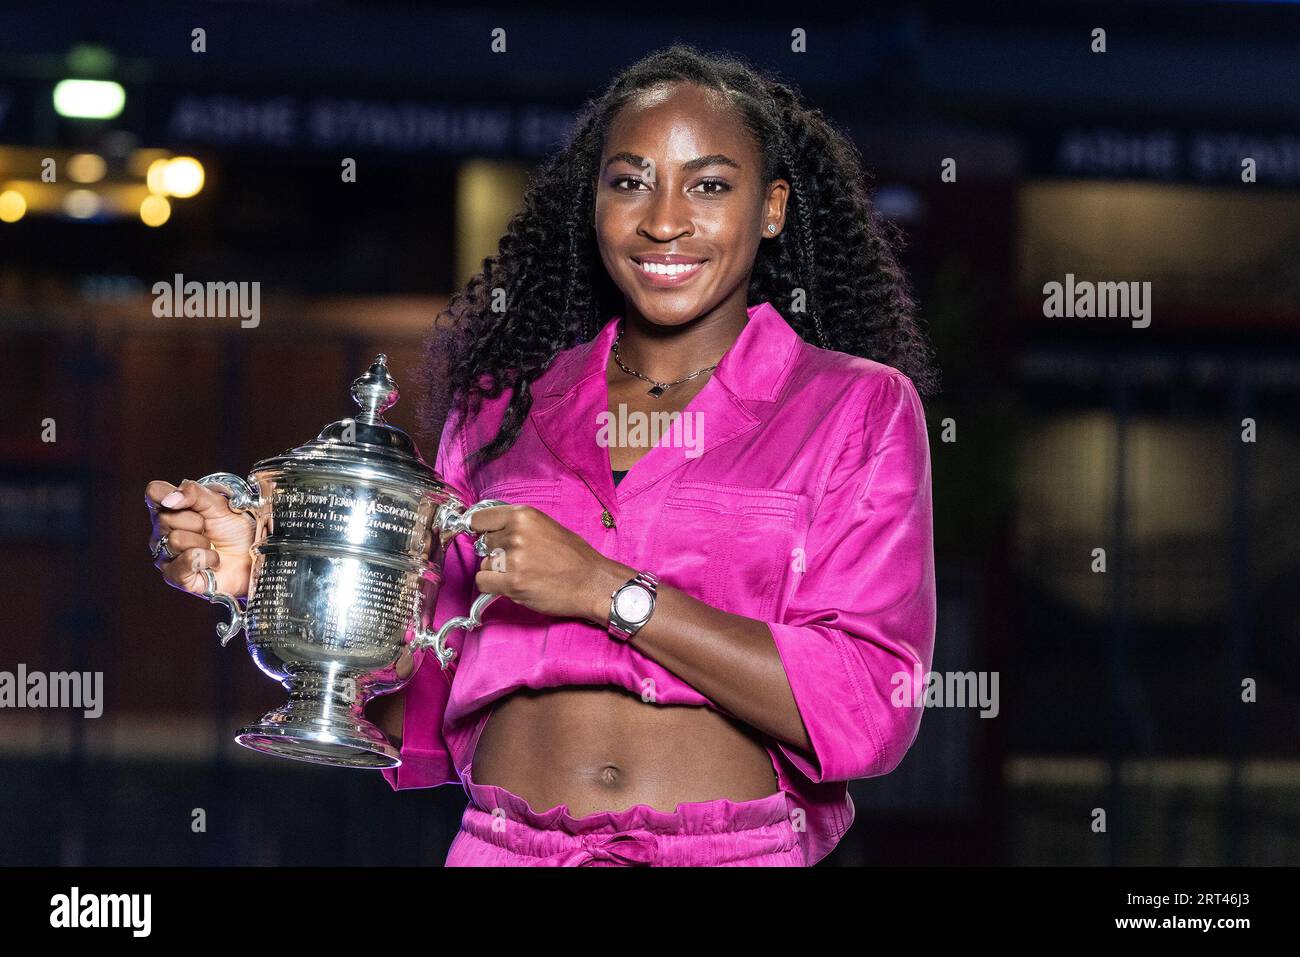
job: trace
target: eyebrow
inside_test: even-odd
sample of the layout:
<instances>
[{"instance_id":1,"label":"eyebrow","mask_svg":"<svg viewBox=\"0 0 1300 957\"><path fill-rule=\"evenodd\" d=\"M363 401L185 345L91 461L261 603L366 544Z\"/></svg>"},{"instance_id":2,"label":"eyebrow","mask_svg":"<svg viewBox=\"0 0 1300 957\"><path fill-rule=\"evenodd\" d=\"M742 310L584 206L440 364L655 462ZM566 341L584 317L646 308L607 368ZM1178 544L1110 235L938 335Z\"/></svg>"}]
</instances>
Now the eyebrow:
<instances>
[{"instance_id":1,"label":"eyebrow","mask_svg":"<svg viewBox=\"0 0 1300 957\"><path fill-rule=\"evenodd\" d=\"M711 154L690 160L682 164L683 172L693 172L711 166L727 166L740 170L740 164L724 154ZM606 170L616 162L623 161L639 168L644 168L646 161L645 157L626 151L621 151L610 156L602 169Z\"/></svg>"}]
</instances>

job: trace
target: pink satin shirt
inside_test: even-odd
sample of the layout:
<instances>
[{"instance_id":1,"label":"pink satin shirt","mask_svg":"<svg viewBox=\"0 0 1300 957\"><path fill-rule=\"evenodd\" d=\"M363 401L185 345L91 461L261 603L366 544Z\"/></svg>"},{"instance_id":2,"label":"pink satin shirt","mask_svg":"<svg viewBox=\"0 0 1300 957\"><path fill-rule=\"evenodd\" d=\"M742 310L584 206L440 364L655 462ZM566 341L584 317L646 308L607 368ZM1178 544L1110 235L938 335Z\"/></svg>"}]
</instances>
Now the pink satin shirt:
<instances>
[{"instance_id":1,"label":"pink satin shirt","mask_svg":"<svg viewBox=\"0 0 1300 957\"><path fill-rule=\"evenodd\" d=\"M465 424L453 410L443 433L434 468L470 502L488 498L535 506L588 541L596 550L725 611L763 621L770 629L812 746L811 755L764 735L780 787L788 794L809 866L831 851L855 819L846 781L887 774L898 765L917 735L922 714L919 694L901 693L930 669L936 625L930 462L924 410L910 379L890 366L807 344L767 302L748 308L749 321L685 412L615 487L605 435L617 442L617 420L602 433L609 411L605 369L620 318L612 318L592 341L562 351L533 386L534 403L518 439L504 457L467 471L466 456L494 436L510 394L484 402ZM482 628L450 639L458 655L445 672L430 655L407 686L401 767L383 773L395 790L460 782L493 703L519 688L614 684L656 705L704 705L728 713L643 653L584 620L553 618L500 598L485 613ZM446 551L442 587L430 621L436 624L468 612L479 562L470 538L460 535Z\"/></svg>"}]
</instances>

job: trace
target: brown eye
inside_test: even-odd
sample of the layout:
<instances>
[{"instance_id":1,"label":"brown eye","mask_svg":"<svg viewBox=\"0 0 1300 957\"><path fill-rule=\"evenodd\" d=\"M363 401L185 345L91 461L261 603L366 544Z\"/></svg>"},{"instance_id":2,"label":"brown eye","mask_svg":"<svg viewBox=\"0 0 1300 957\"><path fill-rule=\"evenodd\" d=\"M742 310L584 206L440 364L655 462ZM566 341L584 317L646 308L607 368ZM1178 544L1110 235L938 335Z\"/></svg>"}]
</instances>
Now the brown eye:
<instances>
[{"instance_id":1,"label":"brown eye","mask_svg":"<svg viewBox=\"0 0 1300 957\"><path fill-rule=\"evenodd\" d=\"M731 190L731 186L724 181L717 179L707 179L702 181L698 186L703 187L714 186L719 188L712 190L701 190L707 195L717 195Z\"/></svg>"},{"instance_id":2,"label":"brown eye","mask_svg":"<svg viewBox=\"0 0 1300 957\"><path fill-rule=\"evenodd\" d=\"M626 182L630 182L639 185L643 183L641 179L637 177L629 175L624 175L615 178L611 184L616 190L628 192L637 191L634 189L622 189L619 184Z\"/></svg>"}]
</instances>

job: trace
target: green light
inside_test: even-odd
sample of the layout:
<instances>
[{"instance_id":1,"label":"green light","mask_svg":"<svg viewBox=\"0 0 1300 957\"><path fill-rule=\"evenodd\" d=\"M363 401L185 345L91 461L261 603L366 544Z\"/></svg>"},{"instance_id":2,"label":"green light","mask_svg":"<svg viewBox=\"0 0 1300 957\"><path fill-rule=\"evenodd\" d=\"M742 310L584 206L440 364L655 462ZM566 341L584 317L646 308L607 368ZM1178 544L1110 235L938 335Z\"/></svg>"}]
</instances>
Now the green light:
<instances>
[{"instance_id":1,"label":"green light","mask_svg":"<svg viewBox=\"0 0 1300 957\"><path fill-rule=\"evenodd\" d=\"M113 119L121 113L125 102L125 89L117 82L97 80L69 79L57 83L52 94L55 111L61 116L82 119Z\"/></svg>"},{"instance_id":2,"label":"green light","mask_svg":"<svg viewBox=\"0 0 1300 957\"><path fill-rule=\"evenodd\" d=\"M111 50L103 46L91 44L77 44L70 49L66 59L67 71L75 75L86 76L105 76L110 74L116 65L116 58Z\"/></svg>"}]
</instances>

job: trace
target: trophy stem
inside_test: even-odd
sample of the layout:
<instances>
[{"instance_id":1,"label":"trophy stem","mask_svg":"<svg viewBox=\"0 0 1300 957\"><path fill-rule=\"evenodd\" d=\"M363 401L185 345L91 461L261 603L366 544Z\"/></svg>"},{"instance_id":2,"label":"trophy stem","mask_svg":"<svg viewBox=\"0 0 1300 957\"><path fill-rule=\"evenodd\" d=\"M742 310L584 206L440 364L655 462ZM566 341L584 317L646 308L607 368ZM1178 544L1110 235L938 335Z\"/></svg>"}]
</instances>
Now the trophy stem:
<instances>
[{"instance_id":1,"label":"trophy stem","mask_svg":"<svg viewBox=\"0 0 1300 957\"><path fill-rule=\"evenodd\" d=\"M400 755L380 729L364 717L363 710L371 695L363 689L362 674L338 672L330 674L306 672L289 676L283 683L290 693L289 702L264 716L257 724L241 728L234 740L241 745L256 751L290 759L341 767L383 769L401 765Z\"/></svg>"}]
</instances>

